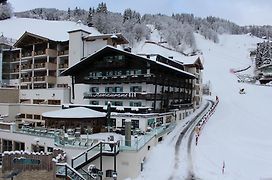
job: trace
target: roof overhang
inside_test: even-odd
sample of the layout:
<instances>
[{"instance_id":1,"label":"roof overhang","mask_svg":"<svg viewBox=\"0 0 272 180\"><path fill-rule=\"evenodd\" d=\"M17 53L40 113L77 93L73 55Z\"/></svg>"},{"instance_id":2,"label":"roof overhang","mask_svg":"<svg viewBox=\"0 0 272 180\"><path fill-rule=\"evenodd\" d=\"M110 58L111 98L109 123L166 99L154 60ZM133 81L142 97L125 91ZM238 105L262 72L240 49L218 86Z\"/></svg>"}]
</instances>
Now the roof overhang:
<instances>
[{"instance_id":1,"label":"roof overhang","mask_svg":"<svg viewBox=\"0 0 272 180\"><path fill-rule=\"evenodd\" d=\"M95 36L91 35L85 37L83 38L87 41L93 41L99 39L115 39L116 43L121 44L127 44L129 43L127 39L120 33L115 33L117 34L110 34L94 35Z\"/></svg>"},{"instance_id":2,"label":"roof overhang","mask_svg":"<svg viewBox=\"0 0 272 180\"><path fill-rule=\"evenodd\" d=\"M178 73L183 75L189 78L195 78L195 75L194 75L190 73L174 67L170 65L160 62L147 58L137 55L131 53L123 50L118 49L108 45L109 46L106 46L100 50L89 56L83 59L73 66L67 69L61 73L61 75L66 76L75 76L78 71L79 73L79 70L77 69L85 67L88 63L88 61L95 57L95 56L99 54L103 54L104 51L111 50L114 52L118 52L124 55L125 55L139 59L143 60L167 69L169 70L173 70Z\"/></svg>"},{"instance_id":3,"label":"roof overhang","mask_svg":"<svg viewBox=\"0 0 272 180\"><path fill-rule=\"evenodd\" d=\"M26 31L15 43L14 46L17 47L23 47L25 45L29 45L36 44L44 42L53 41L49 39L32 33Z\"/></svg>"}]
</instances>

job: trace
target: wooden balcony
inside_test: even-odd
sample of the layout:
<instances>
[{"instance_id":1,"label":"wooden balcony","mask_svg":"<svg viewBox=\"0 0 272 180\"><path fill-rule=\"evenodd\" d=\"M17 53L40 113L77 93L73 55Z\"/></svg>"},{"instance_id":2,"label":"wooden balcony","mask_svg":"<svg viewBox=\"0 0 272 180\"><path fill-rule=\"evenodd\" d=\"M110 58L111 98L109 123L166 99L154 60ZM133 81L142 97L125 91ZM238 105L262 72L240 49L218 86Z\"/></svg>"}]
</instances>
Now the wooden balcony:
<instances>
[{"instance_id":1,"label":"wooden balcony","mask_svg":"<svg viewBox=\"0 0 272 180\"><path fill-rule=\"evenodd\" d=\"M63 69L68 68L68 64L66 63L62 63L64 64L59 64L59 69Z\"/></svg>"},{"instance_id":2,"label":"wooden balcony","mask_svg":"<svg viewBox=\"0 0 272 180\"><path fill-rule=\"evenodd\" d=\"M34 67L34 71L36 69L43 69L56 70L57 69L57 65L53 63L47 62L45 63L35 63L33 67Z\"/></svg>"},{"instance_id":3,"label":"wooden balcony","mask_svg":"<svg viewBox=\"0 0 272 180\"><path fill-rule=\"evenodd\" d=\"M88 77L84 78L84 83L89 84L113 84L118 83L116 84L125 83L125 84L132 83L141 83L145 82L153 84L155 83L155 77L152 75L123 75L119 76L103 77L94 77L90 78Z\"/></svg>"},{"instance_id":4,"label":"wooden balcony","mask_svg":"<svg viewBox=\"0 0 272 180\"><path fill-rule=\"evenodd\" d=\"M51 49L47 49L49 48L42 50L38 50L33 53L34 57L41 57L46 56L53 57L57 57L57 50Z\"/></svg>"},{"instance_id":5,"label":"wooden balcony","mask_svg":"<svg viewBox=\"0 0 272 180\"><path fill-rule=\"evenodd\" d=\"M60 51L58 52L58 56L67 56L69 54L69 50L63 50L65 51Z\"/></svg>"},{"instance_id":6,"label":"wooden balcony","mask_svg":"<svg viewBox=\"0 0 272 180\"><path fill-rule=\"evenodd\" d=\"M51 49L46 49L46 55L50 57L57 57L57 50Z\"/></svg>"},{"instance_id":7,"label":"wooden balcony","mask_svg":"<svg viewBox=\"0 0 272 180\"><path fill-rule=\"evenodd\" d=\"M11 73L19 73L19 69L17 68L13 69L12 68Z\"/></svg>"},{"instance_id":8,"label":"wooden balcony","mask_svg":"<svg viewBox=\"0 0 272 180\"><path fill-rule=\"evenodd\" d=\"M30 83L32 82L32 78L30 77L23 77L21 80L21 82Z\"/></svg>"},{"instance_id":9,"label":"wooden balcony","mask_svg":"<svg viewBox=\"0 0 272 180\"><path fill-rule=\"evenodd\" d=\"M34 56L34 52L32 51L26 51L28 52L23 52L21 55L22 59L32 58Z\"/></svg>"},{"instance_id":10,"label":"wooden balcony","mask_svg":"<svg viewBox=\"0 0 272 180\"><path fill-rule=\"evenodd\" d=\"M21 70L32 70L32 65L30 64L22 64L21 66Z\"/></svg>"},{"instance_id":11,"label":"wooden balcony","mask_svg":"<svg viewBox=\"0 0 272 180\"><path fill-rule=\"evenodd\" d=\"M103 99L105 98L110 99L137 99L154 100L155 98L155 94L149 93L137 93L133 92L129 93L93 93L88 92L84 93L84 98L87 99L94 99L92 98ZM157 94L157 99L162 98L162 96L161 94Z\"/></svg>"},{"instance_id":12,"label":"wooden balcony","mask_svg":"<svg viewBox=\"0 0 272 180\"><path fill-rule=\"evenodd\" d=\"M55 84L56 82L56 77L52 76L35 76L37 77L33 77L33 82L36 83L44 83Z\"/></svg>"}]
</instances>

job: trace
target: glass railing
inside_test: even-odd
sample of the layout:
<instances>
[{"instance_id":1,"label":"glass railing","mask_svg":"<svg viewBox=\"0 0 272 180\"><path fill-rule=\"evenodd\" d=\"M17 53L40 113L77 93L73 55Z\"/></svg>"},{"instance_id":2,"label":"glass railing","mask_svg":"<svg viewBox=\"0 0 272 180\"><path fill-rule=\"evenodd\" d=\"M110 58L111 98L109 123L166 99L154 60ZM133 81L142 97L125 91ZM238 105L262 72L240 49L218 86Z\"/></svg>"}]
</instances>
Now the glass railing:
<instances>
[{"instance_id":1,"label":"glass railing","mask_svg":"<svg viewBox=\"0 0 272 180\"><path fill-rule=\"evenodd\" d=\"M122 140L120 143L120 151L137 151L139 150L147 144L150 140L156 136L160 136L166 133L170 132L174 129L176 125L175 123L170 123L172 124L165 125L158 127L157 127L153 129L149 132L147 132L143 135L132 135L131 138L130 142L130 146L128 146L125 144L125 140Z\"/></svg>"},{"instance_id":2,"label":"glass railing","mask_svg":"<svg viewBox=\"0 0 272 180\"><path fill-rule=\"evenodd\" d=\"M100 154L101 143L100 142L94 145L89 149L86 151L85 151L77 156L73 158L72 159L72 167L76 168L79 167L79 166L87 161L88 161L93 158Z\"/></svg>"},{"instance_id":3,"label":"glass railing","mask_svg":"<svg viewBox=\"0 0 272 180\"><path fill-rule=\"evenodd\" d=\"M81 168L79 167L105 154L113 156L117 154L119 151L119 141L107 141L109 142L100 141L92 146L92 147L73 158L72 157L71 163L72 167L76 169Z\"/></svg>"},{"instance_id":4,"label":"glass railing","mask_svg":"<svg viewBox=\"0 0 272 180\"><path fill-rule=\"evenodd\" d=\"M23 127L19 129L14 132L19 133L27 134L35 136L51 138L54 138L58 136L60 130L54 129L37 128Z\"/></svg>"}]
</instances>

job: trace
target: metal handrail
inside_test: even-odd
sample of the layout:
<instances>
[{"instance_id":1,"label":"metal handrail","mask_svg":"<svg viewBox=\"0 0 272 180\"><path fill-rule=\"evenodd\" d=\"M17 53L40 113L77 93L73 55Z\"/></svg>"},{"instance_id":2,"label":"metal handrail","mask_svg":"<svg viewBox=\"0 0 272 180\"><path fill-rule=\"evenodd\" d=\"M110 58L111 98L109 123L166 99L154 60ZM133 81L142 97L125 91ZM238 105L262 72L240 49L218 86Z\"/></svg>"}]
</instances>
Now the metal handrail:
<instances>
[{"instance_id":1,"label":"metal handrail","mask_svg":"<svg viewBox=\"0 0 272 180\"><path fill-rule=\"evenodd\" d=\"M61 168L57 168L56 173L57 176L61 176L66 178L69 177L70 179L77 180L86 180L80 173L66 163L58 163L55 165L60 167Z\"/></svg>"}]
</instances>

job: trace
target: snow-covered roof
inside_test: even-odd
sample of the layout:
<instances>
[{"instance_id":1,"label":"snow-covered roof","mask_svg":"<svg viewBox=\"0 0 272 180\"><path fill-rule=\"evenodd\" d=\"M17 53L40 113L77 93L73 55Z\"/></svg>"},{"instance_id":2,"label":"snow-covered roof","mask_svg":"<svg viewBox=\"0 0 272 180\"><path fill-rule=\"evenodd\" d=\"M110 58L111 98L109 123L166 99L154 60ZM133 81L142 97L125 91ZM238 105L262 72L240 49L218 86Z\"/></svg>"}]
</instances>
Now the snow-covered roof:
<instances>
[{"instance_id":1,"label":"snow-covered roof","mask_svg":"<svg viewBox=\"0 0 272 180\"><path fill-rule=\"evenodd\" d=\"M105 117L106 115L106 113L104 113L87 108L83 107L76 107L74 108L64 109L55 111L47 112L43 113L42 115L43 117L54 118L90 118Z\"/></svg>"},{"instance_id":2,"label":"snow-covered roof","mask_svg":"<svg viewBox=\"0 0 272 180\"><path fill-rule=\"evenodd\" d=\"M167 64L156 61L152 59L147 58L139 55L122 50L116 48L112 46L106 45L108 46L106 46L94 53L83 59L79 62L74 65L74 66L68 68L61 73L61 75L71 75L70 73L75 70L78 66L83 65L83 63L86 63L89 59L91 57L98 53L101 53L103 50L108 49L116 50L123 53L144 59L148 61L151 61L162 66L166 67L167 69L171 69L183 74L185 74L193 78L196 76L190 73L174 67Z\"/></svg>"},{"instance_id":3,"label":"snow-covered roof","mask_svg":"<svg viewBox=\"0 0 272 180\"><path fill-rule=\"evenodd\" d=\"M80 29L88 32L94 35L98 35L100 34L97 29L81 24L77 24L76 22L68 21L54 21L44 20L25 18L14 18L16 17L9 19L0 21L1 32L2 32L4 36L10 38L19 40L18 39L25 33L23 32L27 31L40 36L45 37L51 40L58 41L65 41L69 40L69 36L68 31L78 30Z\"/></svg>"},{"instance_id":4,"label":"snow-covered roof","mask_svg":"<svg viewBox=\"0 0 272 180\"><path fill-rule=\"evenodd\" d=\"M158 54L165 57L166 58L180 62L181 62L184 64L193 64L198 58L200 59L202 64L203 64L203 60L202 55L186 56L179 52L172 50L166 48L155 43L144 43L143 45L138 48L132 50L134 50L133 52L137 54ZM157 57L151 56L149 57L151 58L155 58ZM170 57L172 58L169 58Z\"/></svg>"},{"instance_id":5,"label":"snow-covered roof","mask_svg":"<svg viewBox=\"0 0 272 180\"><path fill-rule=\"evenodd\" d=\"M94 33L90 34L83 38L86 40L92 40L90 41L94 40L99 39L109 38L114 39L121 44L127 44L129 43L127 39L120 33L112 34L92 34Z\"/></svg>"}]
</instances>

